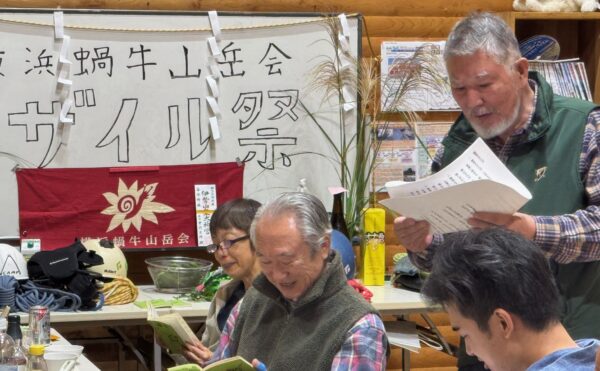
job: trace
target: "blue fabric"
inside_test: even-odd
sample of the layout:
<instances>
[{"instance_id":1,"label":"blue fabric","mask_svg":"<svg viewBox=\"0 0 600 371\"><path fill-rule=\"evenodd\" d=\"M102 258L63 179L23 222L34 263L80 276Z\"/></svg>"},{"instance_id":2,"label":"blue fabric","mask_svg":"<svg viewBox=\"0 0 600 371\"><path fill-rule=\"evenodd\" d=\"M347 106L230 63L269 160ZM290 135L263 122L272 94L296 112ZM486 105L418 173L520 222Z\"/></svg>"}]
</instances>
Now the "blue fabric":
<instances>
[{"instance_id":1,"label":"blue fabric","mask_svg":"<svg viewBox=\"0 0 600 371\"><path fill-rule=\"evenodd\" d=\"M399 274L401 274L409 276L414 276L418 275L419 272L416 266L414 266L407 255L398 260L394 267L394 273Z\"/></svg>"},{"instance_id":2,"label":"blue fabric","mask_svg":"<svg viewBox=\"0 0 600 371\"><path fill-rule=\"evenodd\" d=\"M549 371L562 371L566 370L573 371L589 371L594 370L596 353L600 348L600 341L592 339L582 339L576 341L579 347L560 350L552 353L531 365L526 371L536 371L540 370Z\"/></svg>"}]
</instances>

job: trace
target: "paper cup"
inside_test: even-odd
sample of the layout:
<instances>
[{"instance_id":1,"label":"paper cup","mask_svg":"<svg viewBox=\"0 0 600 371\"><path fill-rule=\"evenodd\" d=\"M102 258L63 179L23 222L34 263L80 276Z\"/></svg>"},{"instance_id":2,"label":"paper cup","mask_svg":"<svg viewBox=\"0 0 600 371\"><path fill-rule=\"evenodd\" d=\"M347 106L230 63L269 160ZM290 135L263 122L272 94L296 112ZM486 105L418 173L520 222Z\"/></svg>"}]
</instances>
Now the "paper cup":
<instances>
[{"instance_id":1,"label":"paper cup","mask_svg":"<svg viewBox=\"0 0 600 371\"><path fill-rule=\"evenodd\" d=\"M51 352L43 354L47 365L48 371L59 371L66 362L70 360L76 360L80 355L76 353L62 352Z\"/></svg>"},{"instance_id":2,"label":"paper cup","mask_svg":"<svg viewBox=\"0 0 600 371\"><path fill-rule=\"evenodd\" d=\"M84 348L84 347L80 345L64 344L51 344L45 348L45 353L76 353L77 355L81 355Z\"/></svg>"}]
</instances>

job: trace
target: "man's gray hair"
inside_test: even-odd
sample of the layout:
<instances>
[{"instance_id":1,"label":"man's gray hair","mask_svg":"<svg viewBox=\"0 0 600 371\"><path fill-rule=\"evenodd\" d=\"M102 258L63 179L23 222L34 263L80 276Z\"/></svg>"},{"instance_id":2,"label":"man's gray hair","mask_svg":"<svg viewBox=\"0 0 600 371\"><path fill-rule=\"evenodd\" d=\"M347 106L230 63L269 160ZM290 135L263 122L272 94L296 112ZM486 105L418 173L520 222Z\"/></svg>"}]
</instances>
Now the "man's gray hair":
<instances>
[{"instance_id":1,"label":"man's gray hair","mask_svg":"<svg viewBox=\"0 0 600 371\"><path fill-rule=\"evenodd\" d=\"M250 229L250 237L255 247L256 245L256 224L264 217L277 217L292 214L297 225L300 234L303 239L309 246L313 252L318 252L325 239L331 232L331 228L328 214L323 204L319 199L312 195L307 193L293 192L295 193L283 193L275 199L262 206L257 212Z\"/></svg>"},{"instance_id":2,"label":"man's gray hair","mask_svg":"<svg viewBox=\"0 0 600 371\"><path fill-rule=\"evenodd\" d=\"M444 56L445 61L454 56L468 56L480 51L494 58L498 63L509 66L518 59L521 55L518 42L512 30L502 18L487 12L476 12L470 14L455 25L452 30L445 45Z\"/></svg>"}]
</instances>

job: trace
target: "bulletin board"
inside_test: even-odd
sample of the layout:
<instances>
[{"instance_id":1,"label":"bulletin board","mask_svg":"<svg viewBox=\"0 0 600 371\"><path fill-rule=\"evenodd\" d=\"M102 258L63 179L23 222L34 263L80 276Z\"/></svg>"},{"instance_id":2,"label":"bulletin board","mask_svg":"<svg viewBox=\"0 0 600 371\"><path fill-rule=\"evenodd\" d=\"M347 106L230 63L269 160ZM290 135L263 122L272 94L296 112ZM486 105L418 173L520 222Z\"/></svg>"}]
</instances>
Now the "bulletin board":
<instances>
[{"instance_id":1,"label":"bulletin board","mask_svg":"<svg viewBox=\"0 0 600 371\"><path fill-rule=\"evenodd\" d=\"M51 10L0 9L0 208L0 236L19 234L15 168L81 168L177 165L237 162L244 164L244 195L264 202L282 192L297 190L300 179L305 178L308 189L330 206L332 201L326 187L339 184L337 156L321 130L335 140L339 138L340 105L346 103L343 114L351 117L346 122L356 123L356 110L346 105L353 99L325 99L325 91L309 86L311 72L318 64L340 52L332 46L325 17L312 14L247 14L184 12L62 10L62 17ZM354 15L343 25L344 53L357 59L360 48L360 19ZM352 125L345 130L348 138L356 128ZM349 87L354 101L356 96L355 87ZM312 118L316 118L321 126L315 125Z\"/></svg>"}]
</instances>

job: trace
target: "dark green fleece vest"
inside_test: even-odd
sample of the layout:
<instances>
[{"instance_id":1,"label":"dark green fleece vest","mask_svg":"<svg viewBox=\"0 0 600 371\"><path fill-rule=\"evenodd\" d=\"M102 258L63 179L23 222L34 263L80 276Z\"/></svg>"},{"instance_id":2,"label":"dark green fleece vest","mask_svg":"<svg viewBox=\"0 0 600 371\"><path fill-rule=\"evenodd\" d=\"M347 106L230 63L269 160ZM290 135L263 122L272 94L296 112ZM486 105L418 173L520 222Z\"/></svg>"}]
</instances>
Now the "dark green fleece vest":
<instances>
[{"instance_id":1,"label":"dark green fleece vest","mask_svg":"<svg viewBox=\"0 0 600 371\"><path fill-rule=\"evenodd\" d=\"M530 124L527 140L516 148L508 159L506 165L513 173L531 192L534 197L520 210L527 214L550 216L571 213L587 205L584 185L579 173L579 162L585 125L589 114L595 107L592 103L554 95L551 88L539 74L532 72L529 77L538 83L538 97L534 115ZM591 337L600 339L600 262L561 264L552 263L563 301L562 321L573 338L578 339ZM478 137L462 114L443 141L444 149L442 167L446 166L466 149Z\"/></svg>"},{"instance_id":2,"label":"dark green fleece vest","mask_svg":"<svg viewBox=\"0 0 600 371\"><path fill-rule=\"evenodd\" d=\"M275 287L261 274L255 280L252 287L244 297L230 342L231 349L237 349L236 354L249 360L256 358L264 362L269 371L308 370L329 370L335 355L340 349L350 328L367 313L378 313L366 300L347 284L341 261L338 254L333 254L322 275L298 302L292 303L283 298Z\"/></svg>"}]
</instances>

